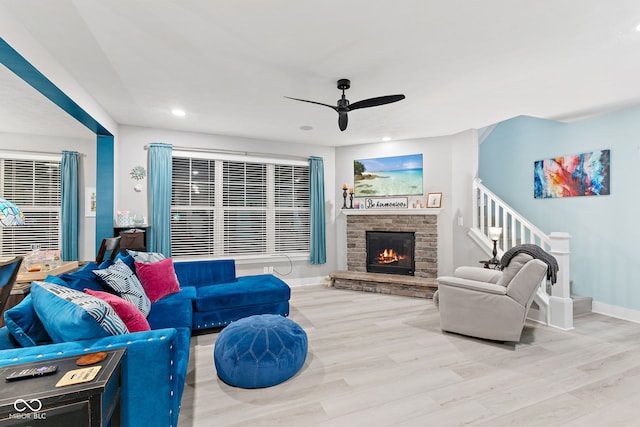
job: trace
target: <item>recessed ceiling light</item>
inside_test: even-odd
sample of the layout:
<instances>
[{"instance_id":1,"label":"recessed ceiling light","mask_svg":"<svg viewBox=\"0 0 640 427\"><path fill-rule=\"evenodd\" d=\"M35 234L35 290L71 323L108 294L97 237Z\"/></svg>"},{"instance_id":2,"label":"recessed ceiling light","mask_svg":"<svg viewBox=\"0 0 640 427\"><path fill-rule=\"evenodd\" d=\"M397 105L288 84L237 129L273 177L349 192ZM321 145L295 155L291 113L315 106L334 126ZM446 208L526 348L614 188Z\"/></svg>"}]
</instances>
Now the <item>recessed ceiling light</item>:
<instances>
[{"instance_id":1,"label":"recessed ceiling light","mask_svg":"<svg viewBox=\"0 0 640 427\"><path fill-rule=\"evenodd\" d=\"M382 140L383 142L387 142L391 141L392 138L387 136L383 137Z\"/></svg>"},{"instance_id":2,"label":"recessed ceiling light","mask_svg":"<svg viewBox=\"0 0 640 427\"><path fill-rule=\"evenodd\" d=\"M635 29L637 30L635 31L640 31L640 24L638 24Z\"/></svg>"},{"instance_id":3,"label":"recessed ceiling light","mask_svg":"<svg viewBox=\"0 0 640 427\"><path fill-rule=\"evenodd\" d=\"M308 131L313 130L313 127L309 125L303 125L302 127L301 125L299 129L304 131Z\"/></svg>"},{"instance_id":4,"label":"recessed ceiling light","mask_svg":"<svg viewBox=\"0 0 640 427\"><path fill-rule=\"evenodd\" d=\"M180 117L184 117L186 114L187 113L183 110L179 109L174 109L170 112L174 115Z\"/></svg>"}]
</instances>

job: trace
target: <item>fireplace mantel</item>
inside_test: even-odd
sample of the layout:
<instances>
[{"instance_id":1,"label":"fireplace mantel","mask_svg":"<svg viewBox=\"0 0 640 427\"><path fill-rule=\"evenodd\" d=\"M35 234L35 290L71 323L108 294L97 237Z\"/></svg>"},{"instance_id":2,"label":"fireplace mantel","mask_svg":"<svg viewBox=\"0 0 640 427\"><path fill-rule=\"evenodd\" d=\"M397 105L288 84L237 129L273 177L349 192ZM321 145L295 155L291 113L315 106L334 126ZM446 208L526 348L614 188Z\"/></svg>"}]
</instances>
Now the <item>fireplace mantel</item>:
<instances>
[{"instance_id":1,"label":"fireplace mantel","mask_svg":"<svg viewBox=\"0 0 640 427\"><path fill-rule=\"evenodd\" d=\"M416 208L409 209L341 209L342 214L347 216L354 215L384 215L386 216L391 215L438 215L443 210L440 208L422 208L424 209Z\"/></svg>"}]
</instances>

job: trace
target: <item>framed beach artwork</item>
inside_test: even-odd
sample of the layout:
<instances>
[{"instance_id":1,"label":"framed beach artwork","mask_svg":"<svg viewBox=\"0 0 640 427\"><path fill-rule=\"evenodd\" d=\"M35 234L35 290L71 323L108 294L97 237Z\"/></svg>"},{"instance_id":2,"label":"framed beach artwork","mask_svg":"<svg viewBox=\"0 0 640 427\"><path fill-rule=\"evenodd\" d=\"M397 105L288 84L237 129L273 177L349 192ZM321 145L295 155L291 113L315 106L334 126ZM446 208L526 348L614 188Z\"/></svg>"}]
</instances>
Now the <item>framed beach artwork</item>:
<instances>
[{"instance_id":1,"label":"framed beach artwork","mask_svg":"<svg viewBox=\"0 0 640 427\"><path fill-rule=\"evenodd\" d=\"M534 198L551 198L606 195L610 195L610 150L604 150L568 155L534 162Z\"/></svg>"},{"instance_id":2,"label":"framed beach artwork","mask_svg":"<svg viewBox=\"0 0 640 427\"><path fill-rule=\"evenodd\" d=\"M356 160L354 162L354 188L356 197L379 197L423 195L423 163L422 154Z\"/></svg>"}]
</instances>

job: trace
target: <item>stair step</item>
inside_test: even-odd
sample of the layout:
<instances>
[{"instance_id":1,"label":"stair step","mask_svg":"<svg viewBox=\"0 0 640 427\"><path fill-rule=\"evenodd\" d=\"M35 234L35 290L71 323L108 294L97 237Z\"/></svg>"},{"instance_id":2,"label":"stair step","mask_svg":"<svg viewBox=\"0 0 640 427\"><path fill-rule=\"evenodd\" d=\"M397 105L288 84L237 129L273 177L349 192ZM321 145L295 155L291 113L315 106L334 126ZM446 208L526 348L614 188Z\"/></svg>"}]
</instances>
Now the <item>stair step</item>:
<instances>
[{"instance_id":1,"label":"stair step","mask_svg":"<svg viewBox=\"0 0 640 427\"><path fill-rule=\"evenodd\" d=\"M573 294L571 298L573 302L573 315L574 317L592 312L592 298ZM531 305L529 312L527 316L532 319L536 319L543 322L545 317L543 313L541 313L539 308L535 301Z\"/></svg>"},{"instance_id":2,"label":"stair step","mask_svg":"<svg viewBox=\"0 0 640 427\"><path fill-rule=\"evenodd\" d=\"M592 299L591 297L576 295L575 294L571 296L573 302L573 317L580 315L590 313L592 312Z\"/></svg>"}]
</instances>

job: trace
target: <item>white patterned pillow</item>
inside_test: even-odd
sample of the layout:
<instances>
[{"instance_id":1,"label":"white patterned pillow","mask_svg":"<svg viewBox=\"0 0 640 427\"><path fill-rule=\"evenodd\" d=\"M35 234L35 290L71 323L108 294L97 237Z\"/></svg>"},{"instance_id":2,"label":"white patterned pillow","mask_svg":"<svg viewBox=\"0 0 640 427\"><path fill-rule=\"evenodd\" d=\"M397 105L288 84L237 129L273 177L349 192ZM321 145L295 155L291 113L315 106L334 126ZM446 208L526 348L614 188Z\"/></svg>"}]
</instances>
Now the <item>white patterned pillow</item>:
<instances>
[{"instance_id":1,"label":"white patterned pillow","mask_svg":"<svg viewBox=\"0 0 640 427\"><path fill-rule=\"evenodd\" d=\"M134 304L142 313L145 317L149 314L151 307L151 303L144 290L139 280L132 271L123 261L118 259L116 263L105 269L99 270L93 270L93 273L109 287L115 291L121 298Z\"/></svg>"},{"instance_id":2,"label":"white patterned pillow","mask_svg":"<svg viewBox=\"0 0 640 427\"><path fill-rule=\"evenodd\" d=\"M42 282L33 282L31 288L31 296L34 309L52 340L56 343L103 337L113 335L125 334L129 332L123 321L107 303L95 297L61 285Z\"/></svg>"},{"instance_id":3,"label":"white patterned pillow","mask_svg":"<svg viewBox=\"0 0 640 427\"><path fill-rule=\"evenodd\" d=\"M153 252L143 252L139 251L127 250L129 254L133 257L136 262L148 264L153 263L163 260L167 258L161 253Z\"/></svg>"}]
</instances>

